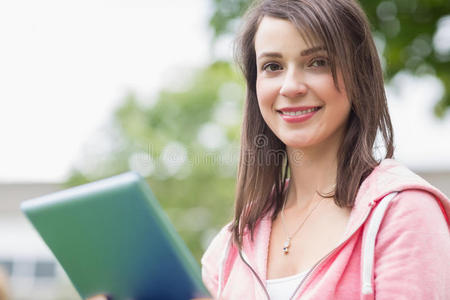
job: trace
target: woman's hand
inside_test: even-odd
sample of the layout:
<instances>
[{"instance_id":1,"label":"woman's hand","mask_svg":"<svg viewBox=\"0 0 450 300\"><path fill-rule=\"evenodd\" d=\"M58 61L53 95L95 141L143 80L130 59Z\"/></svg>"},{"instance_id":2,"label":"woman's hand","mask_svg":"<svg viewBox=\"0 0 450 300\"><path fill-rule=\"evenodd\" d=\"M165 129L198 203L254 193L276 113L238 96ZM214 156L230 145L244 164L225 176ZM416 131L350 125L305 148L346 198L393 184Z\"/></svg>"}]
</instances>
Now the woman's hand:
<instances>
[{"instance_id":1,"label":"woman's hand","mask_svg":"<svg viewBox=\"0 0 450 300\"><path fill-rule=\"evenodd\" d=\"M112 300L112 298L105 295L98 295L85 299L88 300Z\"/></svg>"},{"instance_id":2,"label":"woman's hand","mask_svg":"<svg viewBox=\"0 0 450 300\"><path fill-rule=\"evenodd\" d=\"M86 300L113 300L112 297L109 297L105 295L98 295L91 297ZM190 299L193 300L212 300L212 298L193 298L195 299Z\"/></svg>"},{"instance_id":3,"label":"woman's hand","mask_svg":"<svg viewBox=\"0 0 450 300\"><path fill-rule=\"evenodd\" d=\"M109 300L107 296L103 295L98 295L85 299L88 300Z\"/></svg>"}]
</instances>

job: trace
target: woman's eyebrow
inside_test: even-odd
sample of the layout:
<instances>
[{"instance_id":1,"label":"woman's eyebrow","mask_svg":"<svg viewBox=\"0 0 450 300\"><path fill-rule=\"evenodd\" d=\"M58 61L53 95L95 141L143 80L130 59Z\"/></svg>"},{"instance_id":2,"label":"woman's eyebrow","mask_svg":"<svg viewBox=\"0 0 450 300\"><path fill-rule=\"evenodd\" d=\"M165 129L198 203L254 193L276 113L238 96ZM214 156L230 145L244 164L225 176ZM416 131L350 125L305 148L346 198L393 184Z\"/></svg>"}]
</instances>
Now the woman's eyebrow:
<instances>
[{"instance_id":1,"label":"woman's eyebrow","mask_svg":"<svg viewBox=\"0 0 450 300\"><path fill-rule=\"evenodd\" d=\"M258 59L261 59L263 57L269 57L282 58L282 55L280 53L274 52L265 52L261 53L258 57Z\"/></svg>"},{"instance_id":2,"label":"woman's eyebrow","mask_svg":"<svg viewBox=\"0 0 450 300\"><path fill-rule=\"evenodd\" d=\"M316 52L324 50L325 52L326 50L327 49L323 46L314 46L316 47L309 48L301 51L300 54L301 56L305 56L310 55ZM262 52L258 57L258 59L261 59L263 57L269 57L282 58L282 54L281 54L277 52Z\"/></svg>"},{"instance_id":3,"label":"woman's eyebrow","mask_svg":"<svg viewBox=\"0 0 450 300\"><path fill-rule=\"evenodd\" d=\"M301 51L300 55L302 56L306 56L319 51L326 51L326 47L324 46L314 46L316 47L309 48L302 51Z\"/></svg>"}]
</instances>

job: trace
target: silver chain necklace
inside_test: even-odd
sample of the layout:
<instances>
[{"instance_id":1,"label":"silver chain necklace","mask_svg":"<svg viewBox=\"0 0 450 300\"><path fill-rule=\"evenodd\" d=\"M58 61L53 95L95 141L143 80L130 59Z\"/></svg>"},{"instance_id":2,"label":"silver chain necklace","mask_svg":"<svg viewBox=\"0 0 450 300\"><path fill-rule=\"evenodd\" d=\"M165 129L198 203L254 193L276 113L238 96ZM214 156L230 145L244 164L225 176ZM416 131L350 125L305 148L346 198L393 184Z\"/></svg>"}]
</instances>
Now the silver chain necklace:
<instances>
[{"instance_id":1,"label":"silver chain necklace","mask_svg":"<svg viewBox=\"0 0 450 300\"><path fill-rule=\"evenodd\" d=\"M289 248L291 247L291 241L295 234L300 230L302 226L315 209L320 205L324 198L322 198L308 214L294 232L294 233L290 235L287 231L286 226L284 221L285 215L284 213L285 205L287 201L287 195L286 198L283 204L281 214L281 218L283 230L287 238L284 244L283 251L283 252L286 256L289 252ZM313 197L313 201L317 193L318 192L315 192ZM334 183L333 187L336 185Z\"/></svg>"}]
</instances>

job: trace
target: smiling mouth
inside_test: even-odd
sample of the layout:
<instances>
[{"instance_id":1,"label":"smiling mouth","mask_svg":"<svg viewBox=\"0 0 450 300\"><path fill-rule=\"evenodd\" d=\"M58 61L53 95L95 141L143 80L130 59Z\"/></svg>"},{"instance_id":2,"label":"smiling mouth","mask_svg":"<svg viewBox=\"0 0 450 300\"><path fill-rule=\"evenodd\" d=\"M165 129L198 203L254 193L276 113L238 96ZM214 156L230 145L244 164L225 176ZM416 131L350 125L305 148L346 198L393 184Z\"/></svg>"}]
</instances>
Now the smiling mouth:
<instances>
[{"instance_id":1,"label":"smiling mouth","mask_svg":"<svg viewBox=\"0 0 450 300\"><path fill-rule=\"evenodd\" d=\"M304 110L292 111L286 111L278 110L276 111L282 115L289 116L298 116L303 115L316 111L320 110L323 107L315 107L313 108L308 109Z\"/></svg>"}]
</instances>

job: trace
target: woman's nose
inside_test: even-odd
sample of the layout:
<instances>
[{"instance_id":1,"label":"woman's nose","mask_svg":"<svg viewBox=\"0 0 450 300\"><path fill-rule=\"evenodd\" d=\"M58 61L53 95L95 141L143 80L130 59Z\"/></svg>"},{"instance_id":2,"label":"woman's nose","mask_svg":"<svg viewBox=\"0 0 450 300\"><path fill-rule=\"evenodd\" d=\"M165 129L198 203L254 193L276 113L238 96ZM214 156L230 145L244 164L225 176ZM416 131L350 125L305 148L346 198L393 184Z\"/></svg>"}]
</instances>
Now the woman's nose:
<instances>
[{"instance_id":1,"label":"woman's nose","mask_svg":"<svg viewBox=\"0 0 450 300\"><path fill-rule=\"evenodd\" d=\"M293 71L289 72L287 72L283 80L283 82L279 92L282 95L289 98L294 98L300 95L304 95L307 91L307 87L304 81L304 79L302 75L297 72Z\"/></svg>"}]
</instances>

